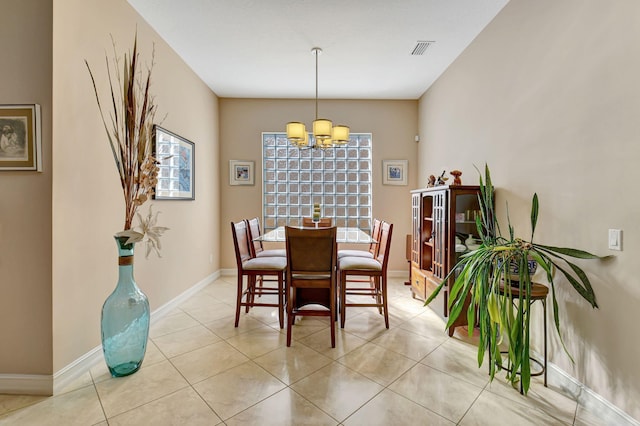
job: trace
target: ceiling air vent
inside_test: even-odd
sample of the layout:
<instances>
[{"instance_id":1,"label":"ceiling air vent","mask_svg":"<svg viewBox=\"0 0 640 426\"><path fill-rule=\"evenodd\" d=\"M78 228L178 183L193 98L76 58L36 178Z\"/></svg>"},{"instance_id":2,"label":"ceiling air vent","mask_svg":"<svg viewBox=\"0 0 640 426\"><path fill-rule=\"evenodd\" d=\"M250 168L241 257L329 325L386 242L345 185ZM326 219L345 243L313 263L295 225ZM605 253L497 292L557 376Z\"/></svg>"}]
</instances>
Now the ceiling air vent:
<instances>
[{"instance_id":1,"label":"ceiling air vent","mask_svg":"<svg viewBox=\"0 0 640 426\"><path fill-rule=\"evenodd\" d=\"M417 41L416 44L411 53L414 56L423 55L429 46L436 42L434 41Z\"/></svg>"}]
</instances>

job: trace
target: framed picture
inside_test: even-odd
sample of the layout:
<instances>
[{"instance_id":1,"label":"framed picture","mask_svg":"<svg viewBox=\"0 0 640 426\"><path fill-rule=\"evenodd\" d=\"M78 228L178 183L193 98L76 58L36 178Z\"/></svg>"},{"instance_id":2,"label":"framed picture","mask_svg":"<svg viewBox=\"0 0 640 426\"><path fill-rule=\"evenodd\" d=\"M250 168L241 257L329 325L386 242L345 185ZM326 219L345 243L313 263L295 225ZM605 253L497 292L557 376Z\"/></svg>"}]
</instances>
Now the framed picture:
<instances>
[{"instance_id":1,"label":"framed picture","mask_svg":"<svg viewBox=\"0 0 640 426\"><path fill-rule=\"evenodd\" d=\"M383 166L383 185L407 185L408 164L408 160L383 160L382 164Z\"/></svg>"},{"instance_id":2,"label":"framed picture","mask_svg":"<svg viewBox=\"0 0 640 426\"><path fill-rule=\"evenodd\" d=\"M195 144L155 124L153 139L153 150L154 156L159 163L158 181L155 188L154 200L195 200Z\"/></svg>"},{"instance_id":3,"label":"framed picture","mask_svg":"<svg viewBox=\"0 0 640 426\"><path fill-rule=\"evenodd\" d=\"M254 185L254 161L229 160L229 173L230 185Z\"/></svg>"},{"instance_id":4,"label":"framed picture","mask_svg":"<svg viewBox=\"0 0 640 426\"><path fill-rule=\"evenodd\" d=\"M28 170L42 172L40 104L27 104L25 105L0 105L0 170Z\"/></svg>"}]
</instances>

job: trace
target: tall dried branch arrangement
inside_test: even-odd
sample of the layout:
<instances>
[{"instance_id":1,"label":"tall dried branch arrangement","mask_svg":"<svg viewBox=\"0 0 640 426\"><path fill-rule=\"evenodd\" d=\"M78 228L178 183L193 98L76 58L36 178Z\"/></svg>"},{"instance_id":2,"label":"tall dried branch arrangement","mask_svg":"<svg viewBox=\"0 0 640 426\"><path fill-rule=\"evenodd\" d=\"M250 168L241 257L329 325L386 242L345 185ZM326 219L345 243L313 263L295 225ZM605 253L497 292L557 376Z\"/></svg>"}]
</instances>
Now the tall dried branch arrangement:
<instances>
[{"instance_id":1,"label":"tall dried branch arrangement","mask_svg":"<svg viewBox=\"0 0 640 426\"><path fill-rule=\"evenodd\" d=\"M133 219L139 206L145 203L153 195L158 173L157 161L152 155L152 135L154 118L157 108L149 91L155 54L153 50L151 64L144 72L139 69L139 54L137 50L137 34L134 38L133 52L125 53L122 58L117 55L115 43L112 38L114 56L111 62L105 57L110 90L112 109L106 117L102 106L93 74L87 61L85 60L92 82L98 106L120 178L125 202L125 217L124 230L131 229Z\"/></svg>"}]
</instances>

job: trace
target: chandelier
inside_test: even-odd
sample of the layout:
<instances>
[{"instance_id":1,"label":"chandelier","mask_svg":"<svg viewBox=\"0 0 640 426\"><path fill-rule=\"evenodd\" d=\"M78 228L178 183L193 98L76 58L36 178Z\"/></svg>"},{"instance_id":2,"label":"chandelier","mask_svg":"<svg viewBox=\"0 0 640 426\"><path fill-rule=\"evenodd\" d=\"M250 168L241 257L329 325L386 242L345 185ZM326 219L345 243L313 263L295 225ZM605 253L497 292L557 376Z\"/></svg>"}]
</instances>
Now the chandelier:
<instances>
[{"instance_id":1,"label":"chandelier","mask_svg":"<svg viewBox=\"0 0 640 426\"><path fill-rule=\"evenodd\" d=\"M315 47L310 51L315 57L315 119L312 126L314 143L311 148L329 148L337 146L346 145L349 140L349 127L344 125L333 125L332 121L328 119L318 119L318 57L322 52L321 48ZM310 143L308 133L304 123L298 122L288 122L286 128L287 138L291 144L300 148L304 148L309 147Z\"/></svg>"}]
</instances>

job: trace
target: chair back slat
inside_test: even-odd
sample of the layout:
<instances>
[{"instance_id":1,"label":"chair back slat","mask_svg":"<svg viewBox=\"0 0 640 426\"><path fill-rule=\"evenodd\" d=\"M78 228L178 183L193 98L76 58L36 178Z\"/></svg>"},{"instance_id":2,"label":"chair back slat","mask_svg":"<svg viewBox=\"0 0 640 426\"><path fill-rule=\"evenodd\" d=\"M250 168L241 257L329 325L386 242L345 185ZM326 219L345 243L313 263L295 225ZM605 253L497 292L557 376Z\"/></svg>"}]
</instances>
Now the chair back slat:
<instances>
[{"instance_id":1,"label":"chair back slat","mask_svg":"<svg viewBox=\"0 0 640 426\"><path fill-rule=\"evenodd\" d=\"M382 221L376 218L375 217L373 224L371 236L374 241L376 242L372 242L369 247L369 251L375 258L377 254L378 250L380 246L379 242L381 230Z\"/></svg>"},{"instance_id":2,"label":"chair back slat","mask_svg":"<svg viewBox=\"0 0 640 426\"><path fill-rule=\"evenodd\" d=\"M318 227L322 227L324 228L333 226L332 225L332 218L328 217L322 217L324 218L320 218L318 223ZM311 217L303 217L302 219L302 223L303 227L314 227L317 225L316 224Z\"/></svg>"},{"instance_id":3,"label":"chair back slat","mask_svg":"<svg viewBox=\"0 0 640 426\"><path fill-rule=\"evenodd\" d=\"M249 239L251 242L250 248L252 257L256 257L258 253L262 252L264 250L262 241L255 241L255 238L262 236L261 232L260 223L258 217L246 220L249 235Z\"/></svg>"},{"instance_id":4,"label":"chair back slat","mask_svg":"<svg viewBox=\"0 0 640 426\"><path fill-rule=\"evenodd\" d=\"M378 253L376 258L382 265L383 271L386 271L388 261L391 242L392 233L393 229L393 224L382 222L381 229L378 247Z\"/></svg>"},{"instance_id":5,"label":"chair back slat","mask_svg":"<svg viewBox=\"0 0 640 426\"><path fill-rule=\"evenodd\" d=\"M242 265L244 262L252 257L249 245L248 231L246 221L243 221L235 223L231 221L231 226L234 242L234 246L235 250L238 269L240 272L242 269Z\"/></svg>"}]
</instances>

